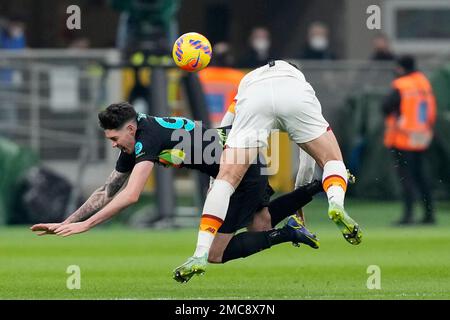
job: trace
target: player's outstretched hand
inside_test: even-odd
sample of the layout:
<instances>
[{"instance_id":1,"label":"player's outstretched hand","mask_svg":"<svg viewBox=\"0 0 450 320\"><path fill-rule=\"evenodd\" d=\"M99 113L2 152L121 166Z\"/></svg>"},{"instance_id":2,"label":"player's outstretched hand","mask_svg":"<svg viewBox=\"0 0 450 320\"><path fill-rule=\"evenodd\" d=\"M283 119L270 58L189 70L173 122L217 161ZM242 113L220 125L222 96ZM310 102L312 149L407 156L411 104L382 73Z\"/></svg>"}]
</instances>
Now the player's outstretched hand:
<instances>
[{"instance_id":1,"label":"player's outstretched hand","mask_svg":"<svg viewBox=\"0 0 450 320\"><path fill-rule=\"evenodd\" d=\"M55 234L55 230L63 224L61 223L39 223L41 224L36 224L29 228L32 230L30 231L37 232L37 235L41 236L44 235Z\"/></svg>"},{"instance_id":2,"label":"player's outstretched hand","mask_svg":"<svg viewBox=\"0 0 450 320\"><path fill-rule=\"evenodd\" d=\"M89 225L85 222L78 222L76 223L62 224L56 229L54 231L56 235L66 237L75 234L82 233L89 230Z\"/></svg>"}]
</instances>

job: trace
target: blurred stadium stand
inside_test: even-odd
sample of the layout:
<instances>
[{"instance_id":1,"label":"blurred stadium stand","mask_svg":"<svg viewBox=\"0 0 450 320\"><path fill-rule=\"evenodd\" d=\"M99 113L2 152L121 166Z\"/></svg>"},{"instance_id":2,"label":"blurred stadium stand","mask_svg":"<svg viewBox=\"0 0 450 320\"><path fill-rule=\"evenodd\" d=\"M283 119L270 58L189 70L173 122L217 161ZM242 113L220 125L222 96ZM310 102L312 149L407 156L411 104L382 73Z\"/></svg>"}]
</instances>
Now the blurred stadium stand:
<instances>
[{"instance_id":1,"label":"blurred stadium stand","mask_svg":"<svg viewBox=\"0 0 450 320\"><path fill-rule=\"evenodd\" d=\"M114 164L116 154L104 139L97 125L96 113L110 102L122 100L127 96L126 88L130 89L130 76L125 76L127 71L114 70L107 72L100 67L105 63L118 63L120 52L113 50L85 50L78 52L67 50L28 50L19 54L7 52L0 52L0 69L20 72L23 81L12 87L0 86L0 98L4 101L14 102L18 113L18 123L0 121L0 132L18 144L32 150L46 165L67 178L75 185L78 193L87 196L94 188L103 183ZM348 61L292 61L298 64L315 89L324 111L339 139L349 166L358 176L358 182L350 191L355 197L392 198L398 194L392 177L390 160L381 142L383 124L380 109L380 99L387 91L393 75L391 62ZM431 155L434 166L430 170L441 196L448 196L444 190L448 190L448 174L437 169L438 162L448 172L443 163L450 160L450 144L445 137L448 130L450 109L447 90L450 78L449 67L441 67L437 61L421 61L420 66L431 78L437 91L439 106L439 120ZM172 114L190 116L185 95L176 85L180 80L180 71L168 70L169 86L176 86L169 90L169 106ZM178 173L177 192L188 195L194 186L190 174ZM296 146L291 146L292 157L291 178L294 174L298 164ZM280 150L284 156L287 150ZM153 189L150 182L149 190Z\"/></svg>"},{"instance_id":2,"label":"blurred stadium stand","mask_svg":"<svg viewBox=\"0 0 450 320\"><path fill-rule=\"evenodd\" d=\"M313 21L319 20L330 26L330 44L340 61L296 61L315 90L324 112L340 141L348 166L358 177L357 184L349 189L352 196L382 199L396 198L398 192L396 184L392 179L391 162L382 144L383 121L380 109L380 99L388 91L393 75L392 63L369 61L372 40L377 31L366 28L367 8L370 4L382 6L383 30L391 40L395 54L417 53L420 68L431 78L438 102L438 119L435 139L430 150L429 173L433 178L437 198L449 198L450 173L447 165L450 161L450 143L447 137L450 133L450 48L448 44L450 29L443 18L449 14L448 1L434 0L420 4L438 14L442 28L433 28L428 11L415 10L418 1L348 0L258 1L172 0L105 1L57 0L49 1L17 0L0 2L0 14L6 16L21 12L26 22L27 45L31 48L63 48L79 37L87 38L93 48L117 48L113 49L28 49L18 52L0 50L0 76L8 74L13 76L13 81L0 83L0 96L3 113L0 118L0 136L13 142L37 156L44 164L65 177L75 186L73 199L79 195L86 196L102 183L112 169L117 154L104 139L97 125L96 112L110 103L128 99L135 82L132 68L105 70L104 65L118 65L132 53L128 50L131 43L148 54L153 43L163 36L164 43L157 51L172 41L178 34L194 30L205 34L213 43L224 40L230 43L237 56L246 46L250 30L256 26L265 26L270 30L276 56L287 58L296 57L306 40L306 28ZM167 69L168 106L172 115L196 117L188 108L188 95L180 86L182 71L174 69ZM282 147L283 164L281 178L271 182L280 191L288 191L293 185L293 179L286 180L286 176L294 178L298 164L297 147ZM195 186L192 172L176 171L176 193L191 196ZM67 5L78 4L82 12L82 30L68 31L65 24ZM138 76L144 86L148 86L151 78L151 69L140 67ZM137 25L141 25L146 39L126 38L129 30L134 32ZM129 19L135 12L143 24L132 24ZM153 192L154 178L149 181L147 190ZM146 20L145 9L152 13L152 19ZM436 37L432 42L427 42L426 37ZM188 203L198 205L199 199ZM408 23L412 18L417 24Z\"/></svg>"},{"instance_id":3,"label":"blurred stadium stand","mask_svg":"<svg viewBox=\"0 0 450 320\"><path fill-rule=\"evenodd\" d=\"M12 72L18 80L6 83L0 83L0 98L9 109L9 116L0 118L0 135L20 145L40 159L43 164L70 180L75 186L73 198L78 199L84 187L83 178L93 176L93 171L104 177L112 170L103 164L113 156L109 148L105 148L105 142L101 132L97 128L96 114L103 102L122 98L115 89L105 90L105 86L111 85L115 88L120 87L120 75L111 72L103 78L103 72L99 65L106 63L117 63L120 54L115 50L91 50L87 51L69 50L27 50L19 52L0 51L0 72ZM98 180L92 181L85 182L89 185L98 184ZM107 91L108 97L102 95Z\"/></svg>"}]
</instances>

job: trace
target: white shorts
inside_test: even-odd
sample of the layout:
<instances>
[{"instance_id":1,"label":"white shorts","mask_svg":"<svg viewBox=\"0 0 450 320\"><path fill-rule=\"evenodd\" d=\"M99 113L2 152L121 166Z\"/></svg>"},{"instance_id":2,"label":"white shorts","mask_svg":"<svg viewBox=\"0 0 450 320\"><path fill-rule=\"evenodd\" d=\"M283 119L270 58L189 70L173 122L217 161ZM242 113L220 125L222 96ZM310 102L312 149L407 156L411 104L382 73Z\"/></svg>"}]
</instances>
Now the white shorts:
<instances>
[{"instance_id":1,"label":"white shorts","mask_svg":"<svg viewBox=\"0 0 450 320\"><path fill-rule=\"evenodd\" d=\"M300 71L285 61L277 60L274 66L267 65L254 70L246 75L241 81L236 98L236 114L233 125L226 142L227 146L234 148L268 147L267 140L271 130L278 128L288 133L290 139L299 144L308 142L317 138L326 132L329 125L322 115L321 106L311 85L307 82Z\"/></svg>"},{"instance_id":2,"label":"white shorts","mask_svg":"<svg viewBox=\"0 0 450 320\"><path fill-rule=\"evenodd\" d=\"M305 185L315 180L322 180L323 169L319 166L316 162L308 153L301 149L300 148L299 159L299 167L295 183L295 189Z\"/></svg>"}]
</instances>

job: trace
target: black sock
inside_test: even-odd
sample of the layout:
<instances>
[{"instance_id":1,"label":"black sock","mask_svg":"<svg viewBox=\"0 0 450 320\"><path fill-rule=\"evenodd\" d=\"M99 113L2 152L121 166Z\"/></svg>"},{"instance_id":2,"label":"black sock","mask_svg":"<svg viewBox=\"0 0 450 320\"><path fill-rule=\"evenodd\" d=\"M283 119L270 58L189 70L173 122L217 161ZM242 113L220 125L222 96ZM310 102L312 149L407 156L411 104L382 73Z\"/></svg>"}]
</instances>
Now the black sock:
<instances>
[{"instance_id":1,"label":"black sock","mask_svg":"<svg viewBox=\"0 0 450 320\"><path fill-rule=\"evenodd\" d=\"M324 190L323 189L321 182L316 180L304 186L302 186L291 192L281 196L277 198L270 202L268 207L271 218L272 227L274 227L281 221L290 215L291 215L300 209L311 201L312 201L312 196Z\"/></svg>"},{"instance_id":2,"label":"black sock","mask_svg":"<svg viewBox=\"0 0 450 320\"><path fill-rule=\"evenodd\" d=\"M271 246L290 241L292 241L292 240L294 229L288 226L279 229L275 229L268 231L266 231Z\"/></svg>"},{"instance_id":3,"label":"black sock","mask_svg":"<svg viewBox=\"0 0 450 320\"><path fill-rule=\"evenodd\" d=\"M288 228L282 228L280 229L274 229L269 231L253 232L243 232L236 235L231 239L224 251L221 263L224 263L228 261L249 256L253 254L269 248L273 245L285 242L292 241L292 231Z\"/></svg>"}]
</instances>

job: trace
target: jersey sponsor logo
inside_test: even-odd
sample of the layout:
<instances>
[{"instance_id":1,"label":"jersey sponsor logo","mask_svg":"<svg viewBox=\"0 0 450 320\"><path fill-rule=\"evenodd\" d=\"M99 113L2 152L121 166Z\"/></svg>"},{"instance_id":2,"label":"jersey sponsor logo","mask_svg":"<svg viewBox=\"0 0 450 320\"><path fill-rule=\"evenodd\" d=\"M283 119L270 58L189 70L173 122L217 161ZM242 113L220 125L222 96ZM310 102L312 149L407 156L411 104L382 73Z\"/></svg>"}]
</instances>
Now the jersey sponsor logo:
<instances>
[{"instance_id":1,"label":"jersey sponsor logo","mask_svg":"<svg viewBox=\"0 0 450 320\"><path fill-rule=\"evenodd\" d=\"M135 154L138 155L140 154L143 148L143 146L141 142L137 142L135 145Z\"/></svg>"},{"instance_id":2,"label":"jersey sponsor logo","mask_svg":"<svg viewBox=\"0 0 450 320\"><path fill-rule=\"evenodd\" d=\"M216 232L216 229L211 227L209 227L204 230L213 234L217 233Z\"/></svg>"}]
</instances>

